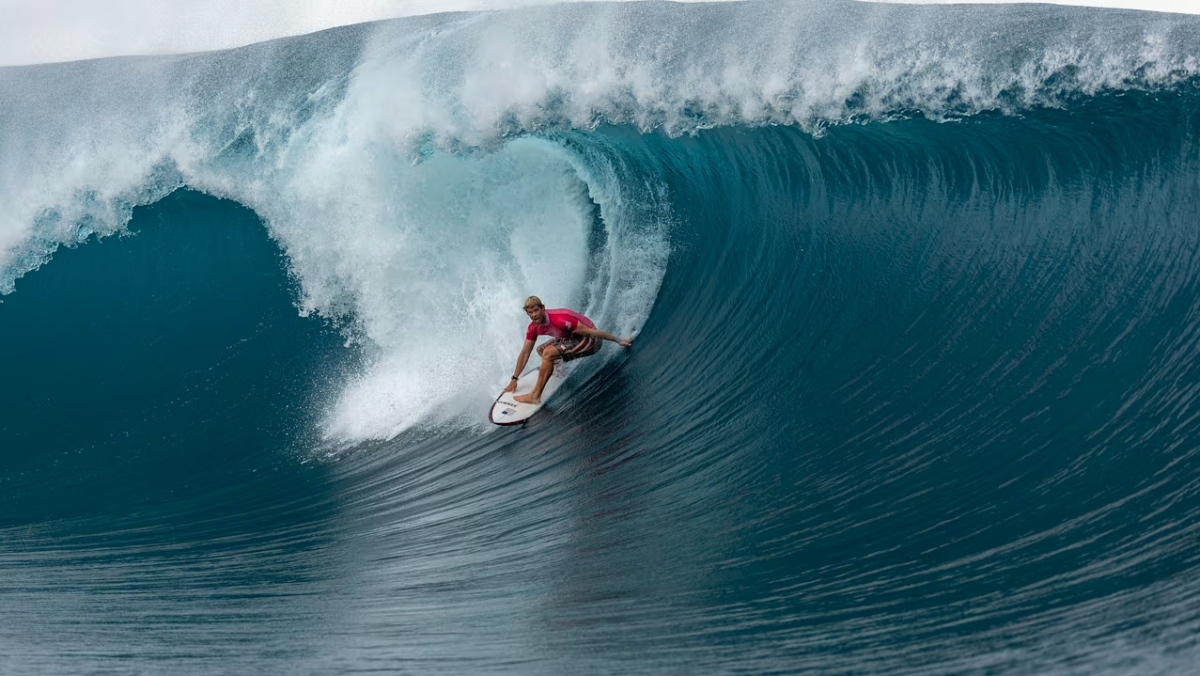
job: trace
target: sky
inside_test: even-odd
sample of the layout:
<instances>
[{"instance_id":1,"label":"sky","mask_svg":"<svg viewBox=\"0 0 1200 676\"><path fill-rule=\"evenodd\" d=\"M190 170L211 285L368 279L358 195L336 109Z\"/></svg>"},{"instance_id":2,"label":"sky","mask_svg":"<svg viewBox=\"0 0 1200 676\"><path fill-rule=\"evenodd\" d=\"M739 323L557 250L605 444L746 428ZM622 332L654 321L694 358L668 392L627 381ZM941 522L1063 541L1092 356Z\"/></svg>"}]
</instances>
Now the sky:
<instances>
[{"instance_id":1,"label":"sky","mask_svg":"<svg viewBox=\"0 0 1200 676\"><path fill-rule=\"evenodd\" d=\"M551 4L552 0L0 0L0 66L66 61L120 55L182 53L234 47L288 35L304 34L336 26L389 18L449 11L493 9L543 4ZM1200 14L1200 0L1054 0L1058 3ZM939 3L948 0L876 0L887 2ZM966 0L973 2L992 2L996 0Z\"/></svg>"}]
</instances>

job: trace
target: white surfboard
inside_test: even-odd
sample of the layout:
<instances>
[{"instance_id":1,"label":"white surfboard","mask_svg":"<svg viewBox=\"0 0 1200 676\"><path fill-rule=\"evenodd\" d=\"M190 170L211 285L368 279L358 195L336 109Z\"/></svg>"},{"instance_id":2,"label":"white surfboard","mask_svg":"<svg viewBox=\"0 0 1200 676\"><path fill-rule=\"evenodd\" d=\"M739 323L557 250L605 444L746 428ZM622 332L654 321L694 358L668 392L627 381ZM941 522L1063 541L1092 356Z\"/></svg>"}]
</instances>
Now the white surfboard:
<instances>
[{"instance_id":1,"label":"white surfboard","mask_svg":"<svg viewBox=\"0 0 1200 676\"><path fill-rule=\"evenodd\" d=\"M539 368L534 368L520 376L515 392L503 392L494 403L489 414L489 420L496 425L512 425L526 422L531 416L541 409L565 380L574 365L570 365L559 363L547 383L540 398L542 403L536 404L517 403L513 398L514 395L530 393L536 385Z\"/></svg>"}]
</instances>

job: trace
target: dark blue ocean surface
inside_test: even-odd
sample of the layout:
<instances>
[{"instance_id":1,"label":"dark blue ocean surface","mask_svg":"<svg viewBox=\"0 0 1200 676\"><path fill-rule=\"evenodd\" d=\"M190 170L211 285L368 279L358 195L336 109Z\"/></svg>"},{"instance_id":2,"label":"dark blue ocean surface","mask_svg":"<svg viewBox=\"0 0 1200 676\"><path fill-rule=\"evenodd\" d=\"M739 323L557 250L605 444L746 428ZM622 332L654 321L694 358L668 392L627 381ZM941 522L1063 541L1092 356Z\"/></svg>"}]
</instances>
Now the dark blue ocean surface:
<instances>
[{"instance_id":1,"label":"dark blue ocean surface","mask_svg":"<svg viewBox=\"0 0 1200 676\"><path fill-rule=\"evenodd\" d=\"M903 8L850 4L681 6L644 3L427 17L346 29L215 54L0 70L0 131L6 293L0 310L0 673L834 674L1189 674L1200 657L1200 137L1200 85L1193 18L1043 7ZM584 361L542 413L515 430L487 425L487 405L507 380L523 338L520 302L529 294L578 308L636 343ZM83 96L93 105L73 118L51 104ZM531 20L548 32L512 41Z\"/></svg>"}]
</instances>

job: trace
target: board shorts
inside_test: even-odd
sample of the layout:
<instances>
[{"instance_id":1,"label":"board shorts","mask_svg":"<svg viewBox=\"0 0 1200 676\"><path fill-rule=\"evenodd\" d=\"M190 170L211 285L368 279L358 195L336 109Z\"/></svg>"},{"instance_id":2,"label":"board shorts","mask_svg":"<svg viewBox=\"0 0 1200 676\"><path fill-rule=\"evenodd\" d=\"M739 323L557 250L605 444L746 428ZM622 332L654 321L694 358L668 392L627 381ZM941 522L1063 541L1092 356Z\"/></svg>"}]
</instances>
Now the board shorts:
<instances>
[{"instance_id":1,"label":"board shorts","mask_svg":"<svg viewBox=\"0 0 1200 676\"><path fill-rule=\"evenodd\" d=\"M575 335L569 338L556 339L552 344L562 357L562 361L567 362L578 358L590 356L598 352L603 341L592 337Z\"/></svg>"}]
</instances>

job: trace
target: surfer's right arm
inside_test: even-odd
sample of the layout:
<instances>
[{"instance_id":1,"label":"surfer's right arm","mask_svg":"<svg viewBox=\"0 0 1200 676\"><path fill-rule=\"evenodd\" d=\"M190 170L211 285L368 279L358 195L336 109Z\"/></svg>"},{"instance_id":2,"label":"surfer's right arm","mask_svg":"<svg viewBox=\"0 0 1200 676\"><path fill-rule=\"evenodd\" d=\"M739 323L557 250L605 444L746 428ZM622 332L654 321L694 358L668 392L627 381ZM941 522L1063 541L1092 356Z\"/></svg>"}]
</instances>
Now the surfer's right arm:
<instances>
[{"instance_id":1,"label":"surfer's right arm","mask_svg":"<svg viewBox=\"0 0 1200 676\"><path fill-rule=\"evenodd\" d=\"M508 392L515 391L517 384L517 380L524 369L534 348L535 341L531 340L527 340L524 345L519 355L514 374L511 379L509 384L503 391Z\"/></svg>"}]
</instances>

